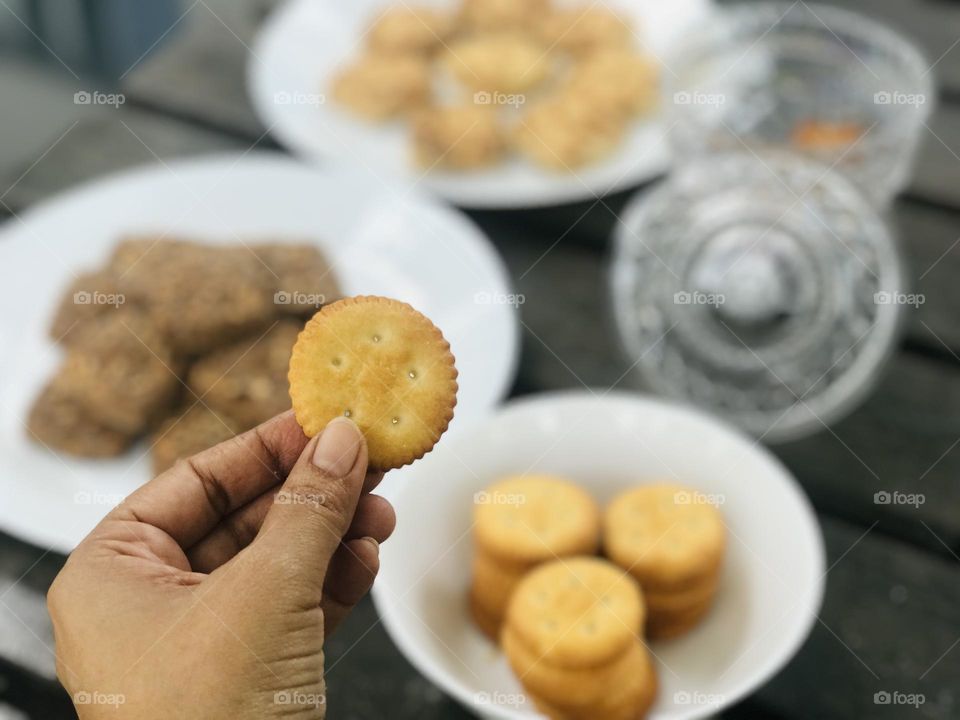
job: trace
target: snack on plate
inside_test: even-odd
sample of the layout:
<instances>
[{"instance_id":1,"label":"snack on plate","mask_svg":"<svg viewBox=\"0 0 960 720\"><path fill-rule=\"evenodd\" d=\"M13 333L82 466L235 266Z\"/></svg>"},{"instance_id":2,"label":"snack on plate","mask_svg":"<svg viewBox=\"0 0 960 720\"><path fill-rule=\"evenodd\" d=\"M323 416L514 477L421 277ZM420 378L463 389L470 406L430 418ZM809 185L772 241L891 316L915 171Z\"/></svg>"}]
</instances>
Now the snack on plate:
<instances>
[{"instance_id":1,"label":"snack on plate","mask_svg":"<svg viewBox=\"0 0 960 720\"><path fill-rule=\"evenodd\" d=\"M431 81L428 64L421 58L414 56L402 56L374 53L363 56L341 70L333 80L332 91L335 98L354 113L370 120L381 121L397 117L429 103Z\"/></svg>"},{"instance_id":2,"label":"snack on plate","mask_svg":"<svg viewBox=\"0 0 960 720\"><path fill-rule=\"evenodd\" d=\"M49 336L58 343L69 344L78 331L89 321L109 314L125 304L125 299L120 291L113 274L107 271L98 270L79 274L62 296L49 328Z\"/></svg>"},{"instance_id":3,"label":"snack on plate","mask_svg":"<svg viewBox=\"0 0 960 720\"><path fill-rule=\"evenodd\" d=\"M63 389L62 384L56 376L51 380L34 401L27 420L27 433L35 441L50 449L88 458L106 458L120 455L131 445L133 438L120 432L101 426L85 414L75 401Z\"/></svg>"},{"instance_id":4,"label":"snack on plate","mask_svg":"<svg viewBox=\"0 0 960 720\"><path fill-rule=\"evenodd\" d=\"M293 346L300 330L300 324L291 320L278 321L268 332L249 337L202 357L190 368L187 384L213 411L233 419L244 431L266 421L290 408L287 374Z\"/></svg>"},{"instance_id":5,"label":"snack on plate","mask_svg":"<svg viewBox=\"0 0 960 720\"><path fill-rule=\"evenodd\" d=\"M212 411L192 398L188 399L189 404L177 414L169 418L161 425L150 439L153 473L159 474L170 468L180 459L184 459L232 438L244 430L229 417Z\"/></svg>"},{"instance_id":6,"label":"snack on plate","mask_svg":"<svg viewBox=\"0 0 960 720\"><path fill-rule=\"evenodd\" d=\"M705 495L677 485L663 484L640 487L622 494L611 503L604 514L604 551L609 558L636 578L648 599L647 633L651 638L664 639L680 635L695 626L711 608L717 590L726 542L726 532L721 514Z\"/></svg>"},{"instance_id":7,"label":"snack on plate","mask_svg":"<svg viewBox=\"0 0 960 720\"><path fill-rule=\"evenodd\" d=\"M249 247L271 278L275 308L279 313L300 316L312 315L321 306L339 298L341 294L333 269L323 252L316 245L303 243L297 244L275 242L253 244Z\"/></svg>"},{"instance_id":8,"label":"snack on plate","mask_svg":"<svg viewBox=\"0 0 960 720\"><path fill-rule=\"evenodd\" d=\"M474 32L532 30L549 11L551 6L551 0L464 0L460 14L460 21L466 30Z\"/></svg>"},{"instance_id":9,"label":"snack on plate","mask_svg":"<svg viewBox=\"0 0 960 720\"><path fill-rule=\"evenodd\" d=\"M482 630L495 641L512 593L526 575L537 565L562 557L596 553L600 539L600 511L593 499L586 492L569 480L547 475L522 475L504 477L475 496L473 535L475 543L470 601L474 616Z\"/></svg>"},{"instance_id":10,"label":"snack on plate","mask_svg":"<svg viewBox=\"0 0 960 720\"><path fill-rule=\"evenodd\" d=\"M481 106L460 106L456 107L434 107L418 113L413 121L413 150L417 165L425 168L438 167L457 169L474 169L488 166L500 160L506 148L504 134L496 115L490 108Z\"/></svg>"},{"instance_id":11,"label":"snack on plate","mask_svg":"<svg viewBox=\"0 0 960 720\"><path fill-rule=\"evenodd\" d=\"M368 45L373 51L384 54L421 53L429 53L441 45L454 29L454 18L450 13L428 7L400 5L388 9L376 19L367 34Z\"/></svg>"},{"instance_id":12,"label":"snack on plate","mask_svg":"<svg viewBox=\"0 0 960 720\"><path fill-rule=\"evenodd\" d=\"M543 41L550 46L581 56L600 50L621 48L629 45L632 40L633 31L628 20L600 3L596 4L557 9L548 15L541 29Z\"/></svg>"},{"instance_id":13,"label":"snack on plate","mask_svg":"<svg viewBox=\"0 0 960 720\"><path fill-rule=\"evenodd\" d=\"M651 58L628 48L599 50L582 60L574 69L568 87L570 92L581 95L584 99L609 112L631 118L648 112L655 108L659 98L659 67Z\"/></svg>"},{"instance_id":14,"label":"snack on plate","mask_svg":"<svg viewBox=\"0 0 960 720\"><path fill-rule=\"evenodd\" d=\"M542 83L546 78L551 68L548 51L536 41L525 36L512 34L471 36L452 44L444 58L446 66L457 80L474 91L518 94L526 92Z\"/></svg>"},{"instance_id":15,"label":"snack on plate","mask_svg":"<svg viewBox=\"0 0 960 720\"><path fill-rule=\"evenodd\" d=\"M559 720L569 718L640 718L647 712L656 694L657 682L651 659L641 641L645 611L642 593L634 580L620 569L604 560L592 557L576 557L552 561L530 572L512 594L501 638L508 662L540 709L550 717Z\"/></svg>"},{"instance_id":16,"label":"snack on plate","mask_svg":"<svg viewBox=\"0 0 960 720\"><path fill-rule=\"evenodd\" d=\"M449 345L436 325L406 303L382 297L362 296L344 299L324 307L306 324L294 347L289 369L290 395L297 420L308 436L316 436L335 416L351 417L366 437L371 470L385 470L406 465L430 451L448 426L456 405L457 372Z\"/></svg>"},{"instance_id":17,"label":"snack on plate","mask_svg":"<svg viewBox=\"0 0 960 720\"><path fill-rule=\"evenodd\" d=\"M177 374L177 365L168 345L145 313L139 310L125 308L114 313L89 321L76 333L57 376L58 387L95 423L130 437L143 433L175 403L181 386Z\"/></svg>"},{"instance_id":18,"label":"snack on plate","mask_svg":"<svg viewBox=\"0 0 960 720\"><path fill-rule=\"evenodd\" d=\"M557 94L536 104L524 114L514 132L514 144L518 151L540 166L555 171L570 171L601 160L613 152L622 141L626 128L625 119L616 113L609 112L579 93L567 91Z\"/></svg>"},{"instance_id":19,"label":"snack on plate","mask_svg":"<svg viewBox=\"0 0 960 720\"><path fill-rule=\"evenodd\" d=\"M272 277L250 249L243 246L216 246L187 241L156 243L134 259L138 247L133 244L123 246L115 253L113 264L119 271L118 282L126 297L144 306L155 324L176 353L189 356L202 353L268 326L275 312ZM126 269L119 270L124 263L128 263Z\"/></svg>"}]
</instances>

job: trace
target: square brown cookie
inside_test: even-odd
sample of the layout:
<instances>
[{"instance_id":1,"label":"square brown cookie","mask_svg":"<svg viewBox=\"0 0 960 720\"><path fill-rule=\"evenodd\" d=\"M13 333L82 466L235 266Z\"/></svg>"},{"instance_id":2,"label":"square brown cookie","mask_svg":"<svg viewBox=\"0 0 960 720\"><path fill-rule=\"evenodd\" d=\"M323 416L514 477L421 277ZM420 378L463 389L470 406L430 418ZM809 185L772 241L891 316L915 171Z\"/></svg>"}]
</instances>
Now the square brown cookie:
<instances>
[{"instance_id":1,"label":"square brown cookie","mask_svg":"<svg viewBox=\"0 0 960 720\"><path fill-rule=\"evenodd\" d=\"M54 451L60 451L81 457L98 458L114 457L123 453L133 440L130 436L102 426L90 418L68 394L64 393L61 383L55 378L42 391L35 400L27 420L27 434L33 440Z\"/></svg>"},{"instance_id":2,"label":"square brown cookie","mask_svg":"<svg viewBox=\"0 0 960 720\"><path fill-rule=\"evenodd\" d=\"M175 361L168 345L151 320L144 312L130 307L89 321L76 333L66 357L57 375L57 386L89 417L102 426L130 436L144 432L176 402L181 386Z\"/></svg>"},{"instance_id":3,"label":"square brown cookie","mask_svg":"<svg viewBox=\"0 0 960 720\"><path fill-rule=\"evenodd\" d=\"M242 429L249 429L290 408L289 387L287 373L293 346L301 327L299 323L283 319L265 334L249 337L201 358L191 368L188 377L188 385L211 409L234 419Z\"/></svg>"},{"instance_id":4,"label":"square brown cookie","mask_svg":"<svg viewBox=\"0 0 960 720\"><path fill-rule=\"evenodd\" d=\"M233 437L241 431L240 427L230 418L212 411L199 403L182 409L166 420L150 438L153 470L155 474L161 473L173 466L180 459L187 458Z\"/></svg>"},{"instance_id":5,"label":"square brown cookie","mask_svg":"<svg viewBox=\"0 0 960 720\"><path fill-rule=\"evenodd\" d=\"M65 344L69 344L83 325L93 319L109 314L125 305L126 298L120 291L113 273L101 270L83 273L76 277L64 293L54 313L49 330L49 335L54 341Z\"/></svg>"},{"instance_id":6,"label":"square brown cookie","mask_svg":"<svg viewBox=\"0 0 960 720\"><path fill-rule=\"evenodd\" d=\"M263 265L272 282L275 309L278 313L305 316L311 315L324 305L333 302L342 296L332 267L324 254L316 245L303 243L289 244L276 242L251 244L250 248Z\"/></svg>"}]
</instances>

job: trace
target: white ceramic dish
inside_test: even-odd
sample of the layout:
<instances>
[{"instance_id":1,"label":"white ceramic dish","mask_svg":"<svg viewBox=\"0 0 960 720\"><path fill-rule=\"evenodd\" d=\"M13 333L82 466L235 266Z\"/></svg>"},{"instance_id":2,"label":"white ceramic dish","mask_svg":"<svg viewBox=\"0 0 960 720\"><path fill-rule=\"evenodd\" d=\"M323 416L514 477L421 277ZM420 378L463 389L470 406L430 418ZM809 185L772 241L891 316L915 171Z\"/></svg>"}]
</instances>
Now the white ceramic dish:
<instances>
[{"instance_id":1,"label":"white ceramic dish","mask_svg":"<svg viewBox=\"0 0 960 720\"><path fill-rule=\"evenodd\" d=\"M399 520L395 535L382 547L380 576L373 590L377 607L393 640L419 669L452 696L486 719L521 720L538 716L499 652L471 625L466 606L472 548L470 529L474 495L496 478L509 473L548 472L576 479L604 503L620 492L641 483L671 477L719 501L729 532L728 551L716 605L700 627L678 640L653 644L661 686L651 720L687 720L713 715L753 691L790 659L808 634L821 604L825 574L822 535L810 505L794 479L767 451L737 431L700 412L633 395L574 392L534 397L510 403L490 419L464 427L395 479L393 497Z\"/></svg>"},{"instance_id":2,"label":"white ceramic dish","mask_svg":"<svg viewBox=\"0 0 960 720\"><path fill-rule=\"evenodd\" d=\"M71 550L109 508L149 478L148 448L142 444L120 459L92 462L56 455L27 440L23 423L33 398L59 361L60 351L46 336L50 314L74 274L103 262L122 233L141 231L189 235L214 242L235 243L257 237L317 241L329 255L346 294L386 294L409 302L432 318L449 338L460 373L459 401L453 426L487 414L509 391L518 355L519 325L515 307L500 301L511 293L506 269L484 235L464 216L417 194L369 183L361 174L340 168L312 169L278 154L254 154L221 156L154 165L94 181L37 206L0 228L0 348L0 529L61 553Z\"/></svg>"},{"instance_id":3,"label":"white ceramic dish","mask_svg":"<svg viewBox=\"0 0 960 720\"><path fill-rule=\"evenodd\" d=\"M519 159L490 170L475 173L423 172L410 163L407 132L402 123L379 125L367 123L344 112L328 95L329 80L334 71L362 48L363 36L372 19L398 0L289 0L270 15L252 49L248 78L249 94L266 127L285 145L305 158L344 158L364 168L376 178L396 177L407 186L419 185L457 204L469 207L502 208L550 205L593 198L640 183L662 173L668 166L666 125L661 114L636 124L622 148L609 161L571 173L550 173ZM685 31L704 19L712 6L709 0L606 0L605 4L634 20L642 46L662 60ZM453 8L459 0L419 0L421 4Z\"/></svg>"}]
</instances>

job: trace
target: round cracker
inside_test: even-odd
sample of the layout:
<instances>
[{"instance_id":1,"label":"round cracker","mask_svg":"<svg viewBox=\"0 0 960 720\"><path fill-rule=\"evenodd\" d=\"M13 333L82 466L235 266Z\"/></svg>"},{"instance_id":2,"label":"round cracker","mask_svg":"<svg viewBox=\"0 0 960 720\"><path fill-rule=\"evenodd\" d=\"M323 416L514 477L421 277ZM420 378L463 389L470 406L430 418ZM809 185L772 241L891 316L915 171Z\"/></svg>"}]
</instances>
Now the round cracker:
<instances>
[{"instance_id":1,"label":"round cracker","mask_svg":"<svg viewBox=\"0 0 960 720\"><path fill-rule=\"evenodd\" d=\"M474 513L474 535L478 546L491 555L509 563L530 565L559 557L595 553L599 545L600 512L593 498L581 488L566 479L544 475L523 475L504 478L477 495Z\"/></svg>"},{"instance_id":2,"label":"round cracker","mask_svg":"<svg viewBox=\"0 0 960 720\"><path fill-rule=\"evenodd\" d=\"M725 528L719 511L695 491L674 484L660 484L640 487L622 494L613 500L605 512L603 538L605 552L611 560L631 573L646 588L665 590L693 586L715 571L721 561L725 547Z\"/></svg>"},{"instance_id":3,"label":"round cracker","mask_svg":"<svg viewBox=\"0 0 960 720\"><path fill-rule=\"evenodd\" d=\"M475 624L485 636L495 644L499 644L499 638L502 622L502 618L490 613L478 600L472 588L468 601L470 614Z\"/></svg>"},{"instance_id":4,"label":"round cracker","mask_svg":"<svg viewBox=\"0 0 960 720\"><path fill-rule=\"evenodd\" d=\"M646 628L647 635L653 640L666 640L675 638L687 633L699 624L705 617L713 606L713 597L710 597L697 606L670 611L661 610L656 612L650 612L647 619Z\"/></svg>"},{"instance_id":5,"label":"round cracker","mask_svg":"<svg viewBox=\"0 0 960 720\"><path fill-rule=\"evenodd\" d=\"M642 631L645 613L641 592L635 581L619 568L599 558L578 557L553 561L531 571L515 589L507 609L507 624L535 655L557 665L572 668L583 668L606 663L623 651Z\"/></svg>"},{"instance_id":6,"label":"round cracker","mask_svg":"<svg viewBox=\"0 0 960 720\"><path fill-rule=\"evenodd\" d=\"M644 597L648 612L648 616L657 613L675 613L701 606L705 603L709 603L715 595L719 584L720 572L714 572L703 580L691 586L672 591L663 591L644 588Z\"/></svg>"},{"instance_id":7,"label":"round cracker","mask_svg":"<svg viewBox=\"0 0 960 720\"><path fill-rule=\"evenodd\" d=\"M502 617L505 613L510 597L517 586L529 570L529 567L508 565L499 562L481 550L474 554L472 565L473 589L475 599L487 611Z\"/></svg>"},{"instance_id":8,"label":"round cracker","mask_svg":"<svg viewBox=\"0 0 960 720\"><path fill-rule=\"evenodd\" d=\"M293 349L289 370L290 394L297 421L309 437L317 435L335 417L344 415L356 422L366 438L371 470L387 470L408 464L429 452L449 425L456 404L457 372L448 342L434 323L404 302L375 296L357 296L326 305L306 324Z\"/></svg>"}]
</instances>

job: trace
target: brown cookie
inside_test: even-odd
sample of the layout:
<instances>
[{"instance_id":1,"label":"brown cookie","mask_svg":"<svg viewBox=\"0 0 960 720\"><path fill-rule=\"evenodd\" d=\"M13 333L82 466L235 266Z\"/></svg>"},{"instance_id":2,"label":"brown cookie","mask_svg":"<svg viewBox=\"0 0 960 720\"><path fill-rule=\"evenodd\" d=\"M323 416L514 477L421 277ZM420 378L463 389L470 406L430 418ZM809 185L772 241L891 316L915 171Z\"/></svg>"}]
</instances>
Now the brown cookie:
<instances>
[{"instance_id":1,"label":"brown cookie","mask_svg":"<svg viewBox=\"0 0 960 720\"><path fill-rule=\"evenodd\" d=\"M312 315L322 306L341 298L341 293L333 269L323 252L315 244L269 243L257 243L249 246L263 265L272 282L274 303L277 313L301 316Z\"/></svg>"},{"instance_id":2,"label":"brown cookie","mask_svg":"<svg viewBox=\"0 0 960 720\"><path fill-rule=\"evenodd\" d=\"M559 8L550 13L540 27L543 40L547 45L578 55L585 55L607 49L614 49L628 46L633 40L633 29L627 19L601 4L596 3L590 6Z\"/></svg>"},{"instance_id":3,"label":"brown cookie","mask_svg":"<svg viewBox=\"0 0 960 720\"><path fill-rule=\"evenodd\" d=\"M549 75L551 68L548 49L535 40L520 34L508 33L470 36L453 43L444 57L444 64L449 71L460 83L473 91L517 95L526 93L542 83Z\"/></svg>"},{"instance_id":4,"label":"brown cookie","mask_svg":"<svg viewBox=\"0 0 960 720\"><path fill-rule=\"evenodd\" d=\"M403 115L424 106L430 101L431 81L429 65L424 59L415 55L401 55L377 53L369 53L357 59L339 71L332 82L332 94L337 101L358 116L374 121L383 121Z\"/></svg>"},{"instance_id":5,"label":"brown cookie","mask_svg":"<svg viewBox=\"0 0 960 720\"><path fill-rule=\"evenodd\" d=\"M475 32L527 31L535 27L550 9L551 0L464 0L461 9L459 21L466 30Z\"/></svg>"},{"instance_id":6,"label":"brown cookie","mask_svg":"<svg viewBox=\"0 0 960 720\"><path fill-rule=\"evenodd\" d=\"M242 431L239 425L229 418L214 412L200 404L196 404L183 410L178 414L171 417L160 426L150 439L152 460L154 473L158 474L170 468L180 459L189 457L232 438Z\"/></svg>"},{"instance_id":7,"label":"brown cookie","mask_svg":"<svg viewBox=\"0 0 960 720\"><path fill-rule=\"evenodd\" d=\"M111 264L117 274L119 286L127 297L143 305L175 351L183 355L196 355L267 327L275 314L273 279L255 253L246 247L206 245L184 240L133 239L121 244L115 252Z\"/></svg>"},{"instance_id":8,"label":"brown cookie","mask_svg":"<svg viewBox=\"0 0 960 720\"><path fill-rule=\"evenodd\" d=\"M73 400L86 416L103 426L128 436L140 434L162 417L177 400L181 388L176 362L165 340L147 315L133 308L126 308L92 319L76 332L57 377L57 383L65 395Z\"/></svg>"},{"instance_id":9,"label":"brown cookie","mask_svg":"<svg viewBox=\"0 0 960 720\"><path fill-rule=\"evenodd\" d=\"M367 33L367 43L372 50L385 54L425 54L434 51L450 36L454 28L455 20L451 13L429 7L401 5L388 8L378 17Z\"/></svg>"},{"instance_id":10,"label":"brown cookie","mask_svg":"<svg viewBox=\"0 0 960 720\"><path fill-rule=\"evenodd\" d=\"M200 358L189 370L188 385L212 410L232 419L244 430L251 428L290 408L289 387L287 375L292 349L300 330L300 324L288 319L277 323L268 332L246 338Z\"/></svg>"},{"instance_id":11,"label":"brown cookie","mask_svg":"<svg viewBox=\"0 0 960 720\"><path fill-rule=\"evenodd\" d=\"M467 106L433 107L427 108L415 114L412 124L413 157L419 166L426 168L441 168L465 170L487 167L503 159L506 148L505 136L495 112L488 106L465 105Z\"/></svg>"},{"instance_id":12,"label":"brown cookie","mask_svg":"<svg viewBox=\"0 0 960 720\"><path fill-rule=\"evenodd\" d=\"M89 321L111 313L124 306L127 299L120 291L113 273L106 271L95 271L82 274L75 278L62 297L50 325L49 334L52 339L63 344L69 344L78 331Z\"/></svg>"},{"instance_id":13,"label":"brown cookie","mask_svg":"<svg viewBox=\"0 0 960 720\"><path fill-rule=\"evenodd\" d=\"M43 390L35 400L27 420L27 431L30 438L54 451L62 451L76 456L92 458L106 458L121 455L133 441L130 436L102 426L87 416L74 400L64 392L56 377Z\"/></svg>"}]
</instances>

